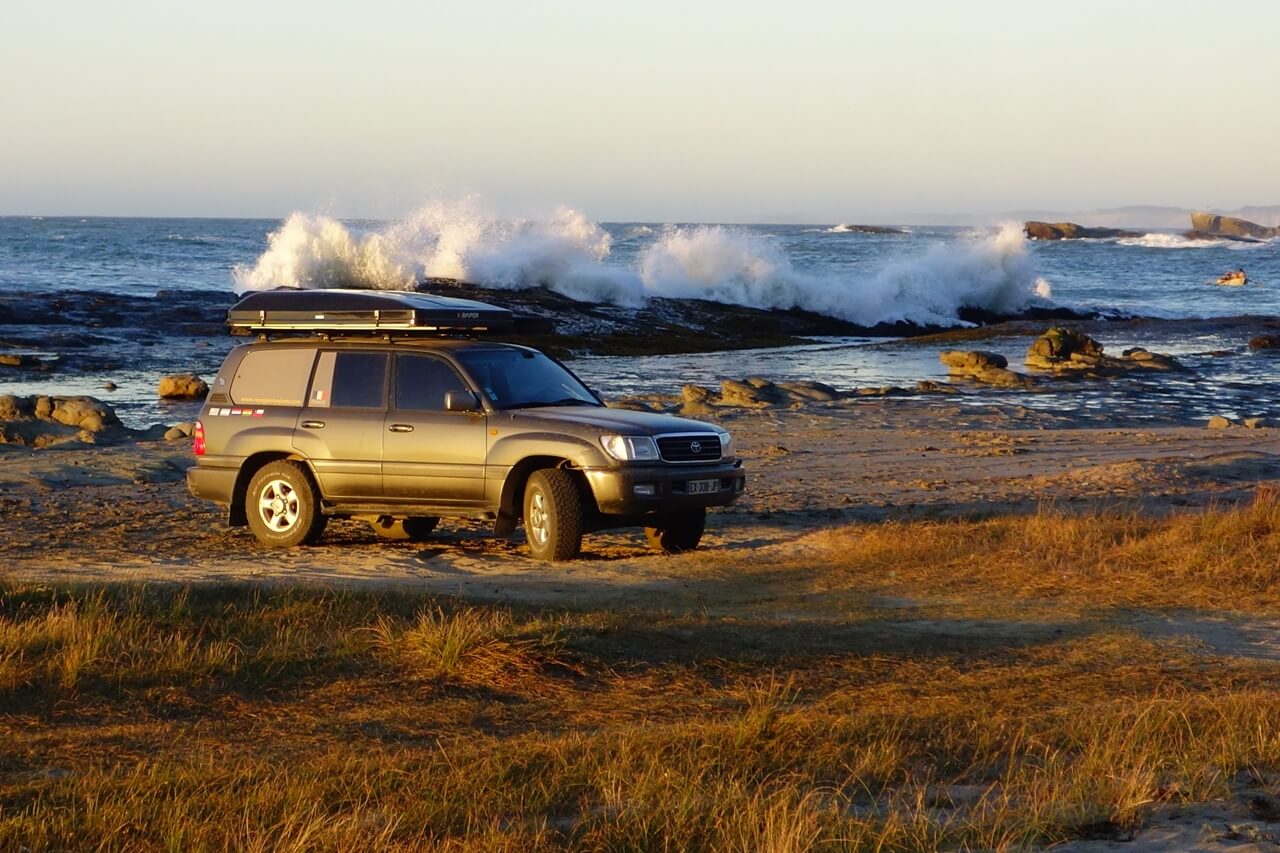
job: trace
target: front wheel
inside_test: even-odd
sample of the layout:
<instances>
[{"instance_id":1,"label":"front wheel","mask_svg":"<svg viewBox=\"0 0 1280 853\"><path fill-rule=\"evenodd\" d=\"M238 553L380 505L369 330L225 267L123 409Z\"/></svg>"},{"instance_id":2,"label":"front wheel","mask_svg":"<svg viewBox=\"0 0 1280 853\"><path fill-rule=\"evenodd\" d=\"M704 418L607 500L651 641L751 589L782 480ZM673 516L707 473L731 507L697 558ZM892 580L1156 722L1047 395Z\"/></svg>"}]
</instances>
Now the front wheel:
<instances>
[{"instance_id":1,"label":"front wheel","mask_svg":"<svg viewBox=\"0 0 1280 853\"><path fill-rule=\"evenodd\" d=\"M315 542L323 532L327 520L320 510L320 495L307 471L297 462L281 460L267 464L257 471L250 481L245 500L248 525L251 531L260 542L271 547L290 547Z\"/></svg>"},{"instance_id":2,"label":"front wheel","mask_svg":"<svg viewBox=\"0 0 1280 853\"><path fill-rule=\"evenodd\" d=\"M698 547L705 528L705 507L665 516L659 525L645 528L646 538L650 547L668 554L676 554L691 551Z\"/></svg>"},{"instance_id":3,"label":"front wheel","mask_svg":"<svg viewBox=\"0 0 1280 853\"><path fill-rule=\"evenodd\" d=\"M524 525L530 550L537 559L553 561L569 560L579 554L584 526L584 511L582 495L572 474L561 469L543 469L534 472L529 479L524 492Z\"/></svg>"}]
</instances>

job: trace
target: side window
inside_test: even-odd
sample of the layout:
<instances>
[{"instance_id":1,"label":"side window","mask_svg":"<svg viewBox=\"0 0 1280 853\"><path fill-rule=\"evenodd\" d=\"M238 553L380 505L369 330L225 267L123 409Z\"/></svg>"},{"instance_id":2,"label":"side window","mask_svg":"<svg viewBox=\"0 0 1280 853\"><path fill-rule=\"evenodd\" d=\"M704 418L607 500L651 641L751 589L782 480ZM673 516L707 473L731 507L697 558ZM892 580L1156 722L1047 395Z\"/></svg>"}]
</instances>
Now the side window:
<instances>
[{"instance_id":1,"label":"side window","mask_svg":"<svg viewBox=\"0 0 1280 853\"><path fill-rule=\"evenodd\" d=\"M469 390L467 385L448 363L441 359L429 356L409 355L399 355L397 359L395 407L400 411L445 411L445 394L450 391L462 391Z\"/></svg>"},{"instance_id":2,"label":"side window","mask_svg":"<svg viewBox=\"0 0 1280 853\"><path fill-rule=\"evenodd\" d=\"M382 409L385 405L387 354L383 353L353 351L322 352L318 360L308 405L314 407L336 407Z\"/></svg>"},{"instance_id":3,"label":"side window","mask_svg":"<svg viewBox=\"0 0 1280 853\"><path fill-rule=\"evenodd\" d=\"M233 378L230 393L232 402L243 405L286 406L301 406L306 393L307 383L315 356L314 348L259 349L249 352L242 359Z\"/></svg>"}]
</instances>

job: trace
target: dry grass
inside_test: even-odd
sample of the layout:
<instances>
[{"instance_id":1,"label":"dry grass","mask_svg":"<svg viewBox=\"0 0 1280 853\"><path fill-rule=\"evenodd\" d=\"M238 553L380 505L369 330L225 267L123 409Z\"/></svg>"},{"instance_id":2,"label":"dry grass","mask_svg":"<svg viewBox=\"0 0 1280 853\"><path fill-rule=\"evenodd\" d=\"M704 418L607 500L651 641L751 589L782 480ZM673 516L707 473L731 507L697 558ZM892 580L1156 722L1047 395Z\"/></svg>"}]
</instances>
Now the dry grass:
<instances>
[{"instance_id":1,"label":"dry grass","mask_svg":"<svg viewBox=\"0 0 1280 853\"><path fill-rule=\"evenodd\" d=\"M628 612L492 607L410 595L364 595L237 587L56 589L12 586L0 596L0 849L205 850L810 850L1022 849L1137 826L1157 803L1205 800L1280 770L1280 664L1204 658L1183 646L1145 638L1120 620L1079 620L1079 608L1248 600L1248 609L1271 613L1277 514L1273 501L1197 517L1059 516L851 528L817 536L804 558L734 575L732 596L715 594L714 579L700 579L710 600L744 602L736 613L669 609L670 599L639 600ZM947 599L924 618L853 602L853 591L928 594ZM973 625L974 600L995 611L1063 603L1061 632L1046 611L1038 627L1015 619ZM782 591L791 616L774 616Z\"/></svg>"}]
</instances>

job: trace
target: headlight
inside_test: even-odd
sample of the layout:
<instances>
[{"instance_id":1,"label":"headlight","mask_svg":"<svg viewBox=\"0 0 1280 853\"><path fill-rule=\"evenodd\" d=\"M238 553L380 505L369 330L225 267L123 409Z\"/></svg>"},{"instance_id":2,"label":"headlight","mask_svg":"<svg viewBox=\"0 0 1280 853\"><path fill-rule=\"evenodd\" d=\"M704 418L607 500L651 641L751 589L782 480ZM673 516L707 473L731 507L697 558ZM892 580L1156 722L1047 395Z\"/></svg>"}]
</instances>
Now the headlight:
<instances>
[{"instance_id":1,"label":"headlight","mask_svg":"<svg viewBox=\"0 0 1280 853\"><path fill-rule=\"evenodd\" d=\"M729 432L722 430L716 430L720 440L722 458L731 458L734 454L733 440Z\"/></svg>"},{"instance_id":2,"label":"headlight","mask_svg":"<svg viewBox=\"0 0 1280 853\"><path fill-rule=\"evenodd\" d=\"M651 437L641 436L605 435L600 440L603 447L607 453L615 459L622 461L650 461L659 459L657 445Z\"/></svg>"}]
</instances>

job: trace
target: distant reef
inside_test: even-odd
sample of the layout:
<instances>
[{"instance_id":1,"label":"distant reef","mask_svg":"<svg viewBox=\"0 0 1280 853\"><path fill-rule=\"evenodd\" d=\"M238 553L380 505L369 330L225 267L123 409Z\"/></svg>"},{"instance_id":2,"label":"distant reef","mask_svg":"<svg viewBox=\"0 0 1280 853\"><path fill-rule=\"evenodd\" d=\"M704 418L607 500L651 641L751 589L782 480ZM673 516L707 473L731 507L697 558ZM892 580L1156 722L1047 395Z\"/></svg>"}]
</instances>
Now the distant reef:
<instances>
[{"instance_id":1,"label":"distant reef","mask_svg":"<svg viewBox=\"0 0 1280 853\"><path fill-rule=\"evenodd\" d=\"M900 234L907 233L905 229L898 227L857 224L849 224L841 223L830 230L834 233L890 234Z\"/></svg>"},{"instance_id":2,"label":"distant reef","mask_svg":"<svg viewBox=\"0 0 1280 853\"><path fill-rule=\"evenodd\" d=\"M1267 227L1244 219L1199 211L1191 213L1192 231L1219 237L1234 238L1248 238L1258 240L1264 240L1280 237L1280 227Z\"/></svg>"},{"instance_id":3,"label":"distant reef","mask_svg":"<svg viewBox=\"0 0 1280 853\"><path fill-rule=\"evenodd\" d=\"M1121 229L1101 227L1088 227L1069 222L1052 223L1037 221L1029 221L1024 224L1024 233L1032 240L1059 240L1099 238L1141 237L1141 233Z\"/></svg>"}]
</instances>

